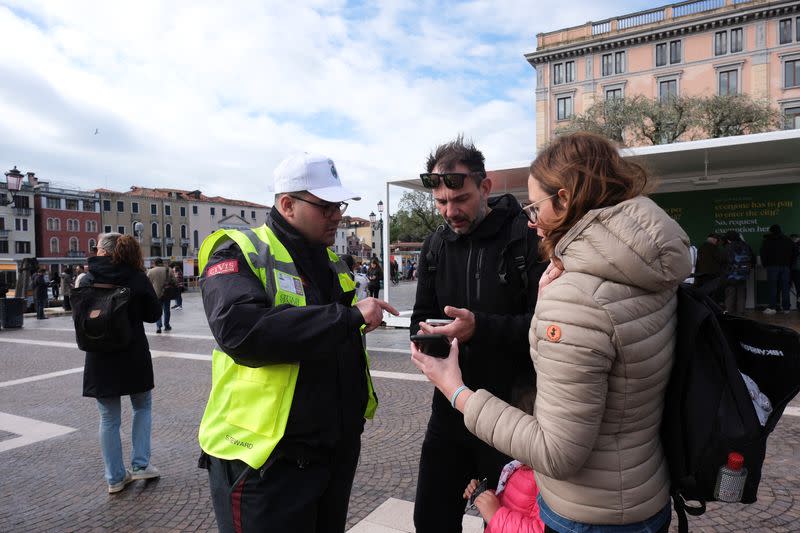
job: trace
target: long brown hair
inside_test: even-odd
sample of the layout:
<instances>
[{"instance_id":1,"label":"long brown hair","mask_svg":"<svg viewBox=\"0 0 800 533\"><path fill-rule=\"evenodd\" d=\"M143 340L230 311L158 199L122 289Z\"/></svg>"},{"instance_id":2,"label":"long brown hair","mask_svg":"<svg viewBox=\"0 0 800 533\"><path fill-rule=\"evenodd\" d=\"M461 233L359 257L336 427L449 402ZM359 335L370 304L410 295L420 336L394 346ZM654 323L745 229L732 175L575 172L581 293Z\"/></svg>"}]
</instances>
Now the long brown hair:
<instances>
[{"instance_id":1,"label":"long brown hair","mask_svg":"<svg viewBox=\"0 0 800 533\"><path fill-rule=\"evenodd\" d=\"M121 235L116 241L112 255L112 263L117 264L126 264L137 270L141 271L145 271L142 253L138 242L132 235Z\"/></svg>"},{"instance_id":2,"label":"long brown hair","mask_svg":"<svg viewBox=\"0 0 800 533\"><path fill-rule=\"evenodd\" d=\"M644 167L621 157L616 146L600 135L581 132L557 138L539 154L530 167L530 175L548 195L553 195L551 201L556 217L550 224L537 224L546 233L539 243L543 257L551 257L557 243L585 214L594 209L611 206L649 192L648 177ZM560 189L567 190L567 207L562 206L557 195Z\"/></svg>"}]
</instances>

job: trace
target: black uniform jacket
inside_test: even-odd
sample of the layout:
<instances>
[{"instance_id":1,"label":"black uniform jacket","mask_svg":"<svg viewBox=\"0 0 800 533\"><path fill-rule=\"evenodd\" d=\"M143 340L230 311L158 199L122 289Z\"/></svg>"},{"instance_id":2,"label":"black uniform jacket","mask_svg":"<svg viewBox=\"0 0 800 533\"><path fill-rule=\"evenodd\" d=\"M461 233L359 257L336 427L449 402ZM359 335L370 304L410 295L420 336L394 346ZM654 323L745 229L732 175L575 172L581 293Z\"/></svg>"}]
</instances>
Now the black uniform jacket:
<instances>
[{"instance_id":1,"label":"black uniform jacket","mask_svg":"<svg viewBox=\"0 0 800 533\"><path fill-rule=\"evenodd\" d=\"M359 328L364 322L361 313L351 305L353 291L344 294L324 246L311 246L274 208L267 223L290 253L301 275L307 305L303 307L284 305L272 307L261 282L249 267L239 247L230 240L214 250L201 279L202 297L210 328L221 350L241 365L259 367L275 363L299 362L299 374L285 434L276 450L285 456L314 460L326 460L331 448L343 437L350 438L363 432L367 392L362 343ZM237 268L218 269L224 272L207 277L208 269L219 262L237 260ZM267 418L273 413L262 413Z\"/></svg>"},{"instance_id":2,"label":"black uniform jacket","mask_svg":"<svg viewBox=\"0 0 800 533\"><path fill-rule=\"evenodd\" d=\"M527 289L523 289L520 274L516 271L512 258L514 247L505 253L508 284L502 284L498 272L498 261L511 236L512 221L517 217L525 217L516 199L509 194L488 201L492 210L471 234L459 235L445 227L442 237L444 242L438 258L438 269L434 272L429 272L427 255L431 238L425 240L420 254L416 300L411 320L411 334L417 333L419 323L429 318L447 318L442 310L447 305L471 310L475 315L476 325L474 336L460 347L459 362L465 384L474 390L482 388L511 403L512 385L530 389L535 379L529 352L528 333L536 300L539 279L547 264L538 262L538 237L534 231L527 231ZM464 429L461 415L449 405L449 401L436 389L433 400L433 417L455 429Z\"/></svg>"},{"instance_id":3,"label":"black uniform jacket","mask_svg":"<svg viewBox=\"0 0 800 533\"><path fill-rule=\"evenodd\" d=\"M129 287L131 292L128 310L132 339L128 348L125 352L105 353L86 352L83 380L83 395L91 397L113 397L148 391L154 388L154 380L152 362L143 322L155 323L162 314L162 306L156 295L152 285L143 271L138 271L127 265L114 265L108 255L88 258L89 272L95 283L108 283ZM84 276L82 283L88 282Z\"/></svg>"}]
</instances>

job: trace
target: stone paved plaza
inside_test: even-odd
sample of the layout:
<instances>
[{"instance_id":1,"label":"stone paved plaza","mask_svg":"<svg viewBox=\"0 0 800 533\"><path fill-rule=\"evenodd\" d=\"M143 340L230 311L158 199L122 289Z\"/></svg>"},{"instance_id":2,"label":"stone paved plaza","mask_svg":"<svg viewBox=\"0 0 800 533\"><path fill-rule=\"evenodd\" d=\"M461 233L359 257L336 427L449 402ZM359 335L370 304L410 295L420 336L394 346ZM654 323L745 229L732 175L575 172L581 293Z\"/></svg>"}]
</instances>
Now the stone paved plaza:
<instances>
[{"instance_id":1,"label":"stone paved plaza","mask_svg":"<svg viewBox=\"0 0 800 533\"><path fill-rule=\"evenodd\" d=\"M198 293L188 293L184 300L184 310L172 312L172 333L156 335L154 325L146 326L154 358L156 387L154 391L152 461L163 473L159 480L134 482L118 495L107 495L97 434L99 417L95 401L81 396L83 355L76 347L69 315L38 321L26 316L24 329L0 331L0 532L104 531L215 531L215 522L208 495L206 472L196 467L199 448L195 436L210 384L210 355L214 342L206 325ZM410 502L414 499L419 452L427 418L432 386L423 380L409 359L407 330L384 328L367 335L380 405L375 420L366 424L360 463L352 493L348 525L358 532L408 531ZM691 521L694 531L750 531L781 532L800 531L800 412L800 403L796 399L771 438L758 504L713 506L705 516ZM391 527L379 525L369 517L377 509L385 509L387 503L398 503L395 512L406 514ZM401 282L390 298L401 309L410 310L415 284ZM123 408L123 448L129 454L130 405ZM798 317L777 318L798 326Z\"/></svg>"}]
</instances>

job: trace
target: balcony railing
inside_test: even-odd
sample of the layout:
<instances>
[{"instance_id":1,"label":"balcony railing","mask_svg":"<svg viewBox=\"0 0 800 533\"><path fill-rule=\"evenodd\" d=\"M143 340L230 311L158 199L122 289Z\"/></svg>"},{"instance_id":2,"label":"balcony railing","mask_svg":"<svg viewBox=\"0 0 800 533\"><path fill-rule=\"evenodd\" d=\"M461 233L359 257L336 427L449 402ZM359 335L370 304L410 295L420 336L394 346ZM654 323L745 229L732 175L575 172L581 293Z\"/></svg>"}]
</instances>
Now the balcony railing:
<instances>
[{"instance_id":1,"label":"balcony railing","mask_svg":"<svg viewBox=\"0 0 800 533\"><path fill-rule=\"evenodd\" d=\"M165 245L170 245L174 244L174 238L170 237L166 237L164 240Z\"/></svg>"},{"instance_id":2,"label":"balcony railing","mask_svg":"<svg viewBox=\"0 0 800 533\"><path fill-rule=\"evenodd\" d=\"M18 216L30 216L32 212L32 208L22 207L14 207L14 214Z\"/></svg>"},{"instance_id":3,"label":"balcony railing","mask_svg":"<svg viewBox=\"0 0 800 533\"><path fill-rule=\"evenodd\" d=\"M75 250L69 250L67 253L67 257L83 257L87 256L85 251Z\"/></svg>"},{"instance_id":4,"label":"balcony railing","mask_svg":"<svg viewBox=\"0 0 800 533\"><path fill-rule=\"evenodd\" d=\"M190 243L190 239L188 238L181 238L180 240L180 244L183 245L187 245Z\"/></svg>"},{"instance_id":5,"label":"balcony railing","mask_svg":"<svg viewBox=\"0 0 800 533\"><path fill-rule=\"evenodd\" d=\"M619 18L617 28L621 30L637 26L659 22L664 20L664 9L658 9L621 18Z\"/></svg>"},{"instance_id":6,"label":"balcony railing","mask_svg":"<svg viewBox=\"0 0 800 533\"><path fill-rule=\"evenodd\" d=\"M691 2L673 6L673 17L680 17L720 8L725 5L725 0L698 0L700 1Z\"/></svg>"},{"instance_id":7,"label":"balcony railing","mask_svg":"<svg viewBox=\"0 0 800 533\"><path fill-rule=\"evenodd\" d=\"M152 237L151 239L151 243L155 245L161 244L161 238L159 237Z\"/></svg>"},{"instance_id":8,"label":"balcony railing","mask_svg":"<svg viewBox=\"0 0 800 533\"><path fill-rule=\"evenodd\" d=\"M10 232L10 230L6 229L0 229L0 239L8 239Z\"/></svg>"}]
</instances>

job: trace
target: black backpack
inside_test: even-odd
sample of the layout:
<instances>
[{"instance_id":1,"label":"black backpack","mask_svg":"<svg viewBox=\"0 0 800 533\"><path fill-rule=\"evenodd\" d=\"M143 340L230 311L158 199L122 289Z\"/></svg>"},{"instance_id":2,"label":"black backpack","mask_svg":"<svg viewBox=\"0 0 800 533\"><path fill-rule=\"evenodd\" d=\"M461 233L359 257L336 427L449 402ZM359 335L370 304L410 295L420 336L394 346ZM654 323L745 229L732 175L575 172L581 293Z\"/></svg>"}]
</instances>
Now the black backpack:
<instances>
[{"instance_id":1,"label":"black backpack","mask_svg":"<svg viewBox=\"0 0 800 533\"><path fill-rule=\"evenodd\" d=\"M116 285L100 283L86 282L82 280L81 286L71 290L70 299L77 343L80 349L89 352L117 352L125 350L130 344L132 335L128 312L131 296L130 288Z\"/></svg>"},{"instance_id":2,"label":"black backpack","mask_svg":"<svg viewBox=\"0 0 800 533\"><path fill-rule=\"evenodd\" d=\"M786 406L800 390L800 334L790 329L758 322L724 313L715 302L690 285L681 285L678 291L678 323L675 361L666 394L661 436L670 473L671 493L681 533L688 532L687 513L697 517L706 511L706 502L715 501L714 488L720 468L725 465L730 452L737 452L744 457L744 466L748 471L741 503L755 503L769 434L773 431ZM749 392L740 372L749 376L769 399L773 409L764 426L760 424Z\"/></svg>"},{"instance_id":3,"label":"black backpack","mask_svg":"<svg viewBox=\"0 0 800 533\"><path fill-rule=\"evenodd\" d=\"M736 241L729 244L731 248L728 254L730 262L727 277L728 280L734 282L745 282L750 277L750 273L752 269L753 258L751 249L744 241Z\"/></svg>"}]
</instances>

